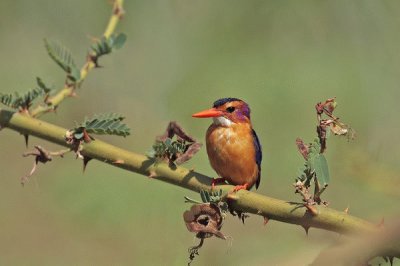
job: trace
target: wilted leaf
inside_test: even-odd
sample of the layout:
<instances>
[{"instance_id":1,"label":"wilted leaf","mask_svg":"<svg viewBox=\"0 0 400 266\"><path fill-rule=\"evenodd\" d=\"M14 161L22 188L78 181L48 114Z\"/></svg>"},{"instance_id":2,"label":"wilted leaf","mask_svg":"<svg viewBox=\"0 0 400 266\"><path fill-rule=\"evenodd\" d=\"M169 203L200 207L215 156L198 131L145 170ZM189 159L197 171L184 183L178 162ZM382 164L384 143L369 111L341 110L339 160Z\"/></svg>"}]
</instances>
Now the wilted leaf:
<instances>
[{"instance_id":1,"label":"wilted leaf","mask_svg":"<svg viewBox=\"0 0 400 266\"><path fill-rule=\"evenodd\" d=\"M337 121L337 122L331 124L330 127L331 131L336 135L347 135L349 132L349 127L346 125Z\"/></svg>"},{"instance_id":2,"label":"wilted leaf","mask_svg":"<svg viewBox=\"0 0 400 266\"><path fill-rule=\"evenodd\" d=\"M315 108L316 108L318 114L322 114L324 111L329 117L337 106L337 102L334 100L337 98L331 98L329 99L328 99L324 102L320 102L316 104Z\"/></svg>"}]
</instances>

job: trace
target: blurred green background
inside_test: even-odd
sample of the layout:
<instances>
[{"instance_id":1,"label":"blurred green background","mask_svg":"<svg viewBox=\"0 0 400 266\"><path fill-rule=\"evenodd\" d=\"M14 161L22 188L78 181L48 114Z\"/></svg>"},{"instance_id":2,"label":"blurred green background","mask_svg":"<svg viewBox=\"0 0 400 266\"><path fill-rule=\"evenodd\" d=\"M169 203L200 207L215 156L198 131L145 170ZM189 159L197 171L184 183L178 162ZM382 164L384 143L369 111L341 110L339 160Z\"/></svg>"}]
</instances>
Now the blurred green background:
<instances>
[{"instance_id":1,"label":"blurred green background","mask_svg":"<svg viewBox=\"0 0 400 266\"><path fill-rule=\"evenodd\" d=\"M262 181L258 192L273 197L298 201L291 184L303 161L295 146L296 136L310 142L314 138L316 121L314 103L336 96L339 103L336 114L358 131L356 140L349 142L344 138L329 138L327 155L332 179L325 196L331 207L341 210L350 207L350 213L377 223L384 217L387 222L399 216L400 127L398 122L400 90L400 1L191 1L183 0L129 1L125 4L126 14L117 31L128 34L128 41L123 49L101 59L100 64L106 67L92 71L75 99L69 99L60 106L57 113L44 116L45 120L69 128L86 115L103 112L118 112L126 115L133 134L127 138L109 137L102 138L116 145L141 153L148 151L157 135L162 134L169 120L176 120L192 135L202 140L210 121L190 118L192 113L210 107L213 101L222 97L238 97L249 103L252 109L252 120L263 146ZM184 203L183 196L199 197L194 193L95 161L89 163L86 173L82 175L82 163L71 154L46 165L39 165L39 170L25 187L21 187L19 178L30 171L33 159L20 156L26 150L22 136L7 129L0 132L1 183L0 190L0 265L185 265L188 260L187 248L198 243L183 224L182 213L191 206ZM63 84L64 74L48 57L43 46L43 37L55 38L71 49L78 64L83 64L91 36L101 36L109 17L111 7L106 0L74 1L20 1L2 0L0 6L1 62L0 66L1 92L21 91L34 87L36 75L58 88ZM192 265L308 265L320 251L341 238L336 234L311 228L308 238L301 227L272 221L264 228L261 217L251 216L244 225L236 218L229 216L222 231L233 238L231 242L214 239L207 240ZM208 163L206 152L203 148L186 166L215 177ZM38 143L50 149L59 148L32 136L29 148Z\"/></svg>"}]
</instances>

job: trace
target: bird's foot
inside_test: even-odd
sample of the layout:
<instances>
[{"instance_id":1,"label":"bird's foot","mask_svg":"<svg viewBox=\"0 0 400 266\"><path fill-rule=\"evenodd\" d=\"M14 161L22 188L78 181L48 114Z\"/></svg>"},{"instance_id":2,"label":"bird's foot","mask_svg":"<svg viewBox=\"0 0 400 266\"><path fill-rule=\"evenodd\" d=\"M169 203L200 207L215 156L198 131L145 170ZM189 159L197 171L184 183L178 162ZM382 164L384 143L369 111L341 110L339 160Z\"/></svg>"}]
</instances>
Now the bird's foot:
<instances>
[{"instance_id":1,"label":"bird's foot","mask_svg":"<svg viewBox=\"0 0 400 266\"><path fill-rule=\"evenodd\" d=\"M238 185L233 188L232 192L234 193L238 191L243 189L246 190L247 190L248 186L248 184L246 183L243 185Z\"/></svg>"},{"instance_id":2,"label":"bird's foot","mask_svg":"<svg viewBox=\"0 0 400 266\"><path fill-rule=\"evenodd\" d=\"M211 186L213 191L215 189L215 185L218 183L223 183L225 182L225 178L214 178L212 181Z\"/></svg>"}]
</instances>

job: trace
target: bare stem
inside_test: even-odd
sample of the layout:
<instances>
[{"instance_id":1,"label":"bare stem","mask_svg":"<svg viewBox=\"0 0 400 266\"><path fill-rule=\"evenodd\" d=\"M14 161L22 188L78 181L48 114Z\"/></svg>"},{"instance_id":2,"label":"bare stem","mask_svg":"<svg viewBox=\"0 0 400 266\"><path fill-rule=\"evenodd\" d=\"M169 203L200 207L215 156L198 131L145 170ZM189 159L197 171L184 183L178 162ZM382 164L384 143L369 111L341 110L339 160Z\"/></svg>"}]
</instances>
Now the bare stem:
<instances>
[{"instance_id":1,"label":"bare stem","mask_svg":"<svg viewBox=\"0 0 400 266\"><path fill-rule=\"evenodd\" d=\"M111 16L105 31L103 35L104 37L109 38L115 30L116 27L120 19L121 19L125 12L124 13L123 4L124 0L114 0L113 3L113 5L112 16Z\"/></svg>"}]
</instances>

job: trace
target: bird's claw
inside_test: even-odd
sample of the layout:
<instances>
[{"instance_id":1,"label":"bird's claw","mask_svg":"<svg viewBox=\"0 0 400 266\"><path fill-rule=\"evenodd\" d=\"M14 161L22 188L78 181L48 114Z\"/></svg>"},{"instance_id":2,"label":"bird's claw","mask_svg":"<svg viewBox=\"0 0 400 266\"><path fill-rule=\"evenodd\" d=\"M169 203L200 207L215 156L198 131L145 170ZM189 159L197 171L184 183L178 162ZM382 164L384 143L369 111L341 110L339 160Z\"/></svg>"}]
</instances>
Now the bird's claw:
<instances>
[{"instance_id":1,"label":"bird's claw","mask_svg":"<svg viewBox=\"0 0 400 266\"><path fill-rule=\"evenodd\" d=\"M233 188L232 192L234 193L238 191L243 189L246 190L247 190L248 184L246 183L243 185L238 185Z\"/></svg>"},{"instance_id":2,"label":"bird's claw","mask_svg":"<svg viewBox=\"0 0 400 266\"><path fill-rule=\"evenodd\" d=\"M215 187L217 183L221 183L225 182L225 179L223 178L215 178L212 180L211 187L212 191L215 190Z\"/></svg>"}]
</instances>

